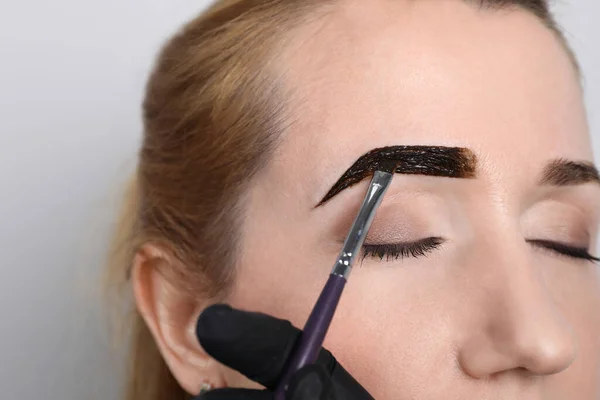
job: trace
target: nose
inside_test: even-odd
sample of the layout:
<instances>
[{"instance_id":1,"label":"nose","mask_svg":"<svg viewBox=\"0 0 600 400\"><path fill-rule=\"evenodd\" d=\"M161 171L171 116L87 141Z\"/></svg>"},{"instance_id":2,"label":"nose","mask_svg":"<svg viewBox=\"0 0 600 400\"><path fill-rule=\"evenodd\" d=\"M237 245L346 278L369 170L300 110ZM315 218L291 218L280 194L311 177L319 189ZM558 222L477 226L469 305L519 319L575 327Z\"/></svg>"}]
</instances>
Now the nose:
<instances>
[{"instance_id":1,"label":"nose","mask_svg":"<svg viewBox=\"0 0 600 400\"><path fill-rule=\"evenodd\" d=\"M558 373L568 368L573 362L576 356L576 347L572 332L567 322L560 313L556 304L549 292L542 273L543 266L533 265L530 249L524 245L509 251L497 252L478 257L479 261L486 260L485 265L476 266L478 279L472 280L475 284L476 300L479 304L476 311L470 318L469 329L458 349L459 363L464 372L474 378L480 379L487 378L512 370L526 371L532 375L548 375Z\"/></svg>"}]
</instances>

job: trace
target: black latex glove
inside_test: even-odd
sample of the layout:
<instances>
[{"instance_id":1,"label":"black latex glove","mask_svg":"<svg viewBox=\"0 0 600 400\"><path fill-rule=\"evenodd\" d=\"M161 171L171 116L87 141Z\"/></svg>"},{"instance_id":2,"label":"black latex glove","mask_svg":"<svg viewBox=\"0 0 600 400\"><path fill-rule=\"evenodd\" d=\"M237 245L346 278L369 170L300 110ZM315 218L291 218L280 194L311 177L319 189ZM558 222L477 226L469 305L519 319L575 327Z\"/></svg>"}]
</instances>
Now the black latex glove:
<instances>
[{"instance_id":1,"label":"black latex glove","mask_svg":"<svg viewBox=\"0 0 600 400\"><path fill-rule=\"evenodd\" d=\"M229 388L212 390L198 397L197 400L273 400L273 393L286 362L300 334L300 330L292 326L290 322L278 319L264 314L239 311L225 305L215 305L206 309L199 318L196 332L201 345L207 353L223 364L242 373L250 379L266 387L266 390L257 390ZM292 377L286 400L373 400L372 396L338 363L329 351L322 349L316 364L304 367Z\"/></svg>"}]
</instances>

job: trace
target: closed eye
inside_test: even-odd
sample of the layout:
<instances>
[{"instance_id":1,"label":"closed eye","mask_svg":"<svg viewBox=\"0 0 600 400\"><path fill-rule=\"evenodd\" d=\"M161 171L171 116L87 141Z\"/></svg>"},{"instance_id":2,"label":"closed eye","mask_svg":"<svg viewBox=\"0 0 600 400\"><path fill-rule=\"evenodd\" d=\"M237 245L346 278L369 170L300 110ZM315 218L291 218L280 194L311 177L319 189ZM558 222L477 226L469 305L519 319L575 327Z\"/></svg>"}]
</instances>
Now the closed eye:
<instances>
[{"instance_id":1,"label":"closed eye","mask_svg":"<svg viewBox=\"0 0 600 400\"><path fill-rule=\"evenodd\" d=\"M418 257L425 256L430 252L440 247L445 240L439 237L431 237L412 242L389 244L363 244L362 259L369 258L379 259L381 261L385 258L386 261L391 261L408 257Z\"/></svg>"},{"instance_id":2,"label":"closed eye","mask_svg":"<svg viewBox=\"0 0 600 400\"><path fill-rule=\"evenodd\" d=\"M410 257L416 258L425 256L429 253L437 249L444 243L444 239L440 237L431 237L412 242L384 244L363 244L362 259L370 258L382 261L393 261ZM596 262L600 262L600 258L591 255L588 248L575 246L554 241L538 239L528 239L525 241L535 247L550 251L556 255L581 260Z\"/></svg>"},{"instance_id":3,"label":"closed eye","mask_svg":"<svg viewBox=\"0 0 600 400\"><path fill-rule=\"evenodd\" d=\"M588 248L574 246L558 242L548 241L550 240L532 239L528 239L527 242L536 247L548 250L560 256L564 256L572 258L585 260L595 262L600 262L600 258L595 257L590 254Z\"/></svg>"}]
</instances>

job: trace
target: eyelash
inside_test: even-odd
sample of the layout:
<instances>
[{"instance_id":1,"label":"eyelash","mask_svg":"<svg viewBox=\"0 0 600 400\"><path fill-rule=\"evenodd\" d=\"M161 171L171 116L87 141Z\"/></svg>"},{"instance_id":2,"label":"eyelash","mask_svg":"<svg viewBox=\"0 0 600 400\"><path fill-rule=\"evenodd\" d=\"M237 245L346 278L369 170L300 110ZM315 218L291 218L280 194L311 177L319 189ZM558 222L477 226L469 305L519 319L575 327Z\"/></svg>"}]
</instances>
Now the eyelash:
<instances>
[{"instance_id":1,"label":"eyelash","mask_svg":"<svg viewBox=\"0 0 600 400\"><path fill-rule=\"evenodd\" d=\"M430 252L438 248L444 241L442 238L436 237L432 237L409 243L383 244L373 245L367 244L363 245L363 260L366 258L377 258L381 261L386 257L386 261L401 259L408 257L416 257L425 256Z\"/></svg>"},{"instance_id":2,"label":"eyelash","mask_svg":"<svg viewBox=\"0 0 600 400\"><path fill-rule=\"evenodd\" d=\"M569 245L562 243L545 240L527 240L527 242L533 245L542 249L549 250L559 255L577 259L580 259L593 262L600 262L600 258L595 257L590 254L588 249Z\"/></svg>"},{"instance_id":3,"label":"eyelash","mask_svg":"<svg viewBox=\"0 0 600 400\"><path fill-rule=\"evenodd\" d=\"M417 258L423 256L440 247L444 240L439 237L432 237L409 243L385 244L373 245L367 244L363 245L362 259L370 258L389 261L411 257ZM556 255L561 256L595 262L600 262L600 258L592 256L587 248L581 248L561 243L544 240L527 240L528 243L534 246L551 251Z\"/></svg>"}]
</instances>

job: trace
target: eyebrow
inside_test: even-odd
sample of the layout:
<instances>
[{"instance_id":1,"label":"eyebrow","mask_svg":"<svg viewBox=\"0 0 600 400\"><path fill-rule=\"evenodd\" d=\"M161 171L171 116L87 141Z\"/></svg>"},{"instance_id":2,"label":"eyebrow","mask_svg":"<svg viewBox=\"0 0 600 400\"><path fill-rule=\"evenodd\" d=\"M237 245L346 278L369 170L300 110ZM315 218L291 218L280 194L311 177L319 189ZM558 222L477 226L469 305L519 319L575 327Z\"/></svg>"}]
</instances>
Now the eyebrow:
<instances>
[{"instance_id":1,"label":"eyebrow","mask_svg":"<svg viewBox=\"0 0 600 400\"><path fill-rule=\"evenodd\" d=\"M375 172L382 164L391 161L398 163L394 173L470 179L476 177L477 158L473 151L468 148L436 146L388 146L374 149L363 155L343 174L316 206L319 207L344 190L362 181Z\"/></svg>"},{"instance_id":2,"label":"eyebrow","mask_svg":"<svg viewBox=\"0 0 600 400\"><path fill-rule=\"evenodd\" d=\"M588 183L596 183L600 184L600 176L598 170L591 162L581 161L574 161L563 159L558 159L550 162L545 168L540 183L541 185L560 186L567 186L582 185Z\"/></svg>"}]
</instances>

